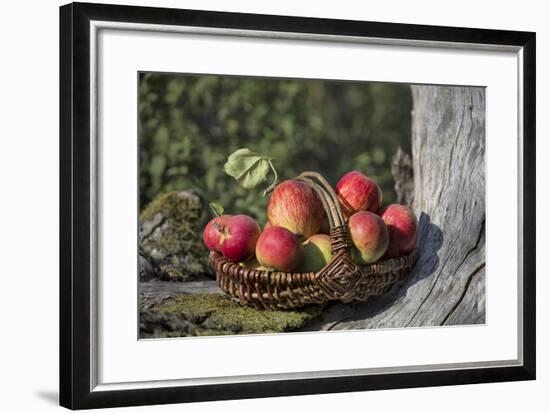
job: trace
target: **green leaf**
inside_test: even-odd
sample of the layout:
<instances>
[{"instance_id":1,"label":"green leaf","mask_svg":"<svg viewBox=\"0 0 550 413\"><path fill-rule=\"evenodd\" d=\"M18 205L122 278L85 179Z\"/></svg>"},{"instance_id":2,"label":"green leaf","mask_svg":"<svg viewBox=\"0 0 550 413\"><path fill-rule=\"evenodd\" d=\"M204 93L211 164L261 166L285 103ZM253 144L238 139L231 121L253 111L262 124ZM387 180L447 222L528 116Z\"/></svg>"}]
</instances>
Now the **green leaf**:
<instances>
[{"instance_id":1,"label":"green leaf","mask_svg":"<svg viewBox=\"0 0 550 413\"><path fill-rule=\"evenodd\" d=\"M247 189L252 189L266 180L268 174L271 167L270 158L261 155L257 153L253 152L246 148L240 148L229 156L224 166L224 171L229 175L235 178L240 185Z\"/></svg>"},{"instance_id":2,"label":"green leaf","mask_svg":"<svg viewBox=\"0 0 550 413\"><path fill-rule=\"evenodd\" d=\"M210 203L209 205L213 214L216 216L220 216L224 214L224 208L220 205L216 203Z\"/></svg>"}]
</instances>

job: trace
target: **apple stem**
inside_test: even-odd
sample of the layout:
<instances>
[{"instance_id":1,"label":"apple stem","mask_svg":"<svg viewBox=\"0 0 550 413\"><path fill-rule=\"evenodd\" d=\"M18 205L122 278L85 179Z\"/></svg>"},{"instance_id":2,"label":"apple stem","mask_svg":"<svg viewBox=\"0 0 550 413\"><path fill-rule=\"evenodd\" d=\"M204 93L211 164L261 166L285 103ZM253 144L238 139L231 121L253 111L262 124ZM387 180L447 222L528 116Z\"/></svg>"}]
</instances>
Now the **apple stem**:
<instances>
[{"instance_id":1,"label":"apple stem","mask_svg":"<svg viewBox=\"0 0 550 413\"><path fill-rule=\"evenodd\" d=\"M269 158L268 163L274 175L274 179L272 183L268 188L264 190L263 195L264 197L272 191L278 183L278 175L276 170L273 164L271 158L270 160Z\"/></svg>"}]
</instances>

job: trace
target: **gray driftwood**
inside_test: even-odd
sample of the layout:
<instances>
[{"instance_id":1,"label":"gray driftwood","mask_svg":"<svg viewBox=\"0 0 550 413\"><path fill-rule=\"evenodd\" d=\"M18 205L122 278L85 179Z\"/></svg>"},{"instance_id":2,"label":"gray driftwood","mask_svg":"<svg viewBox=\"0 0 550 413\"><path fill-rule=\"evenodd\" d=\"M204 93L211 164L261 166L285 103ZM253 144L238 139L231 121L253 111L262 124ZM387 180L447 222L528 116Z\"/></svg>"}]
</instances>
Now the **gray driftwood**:
<instances>
[{"instance_id":1,"label":"gray driftwood","mask_svg":"<svg viewBox=\"0 0 550 413\"><path fill-rule=\"evenodd\" d=\"M397 196L397 203L409 206L412 206L414 195L413 163L410 155L404 152L400 146L392 159L391 171L395 181L395 189Z\"/></svg>"},{"instance_id":2,"label":"gray driftwood","mask_svg":"<svg viewBox=\"0 0 550 413\"><path fill-rule=\"evenodd\" d=\"M412 201L412 205L420 220L420 235L419 239L420 257L407 280L384 297L356 306L333 305L325 311L321 317L308 325L307 330L328 329L345 329L472 324L485 323L485 156L484 91L480 88L413 86L412 171L404 153L398 153L394 159L394 168L400 200L405 203Z\"/></svg>"}]
</instances>

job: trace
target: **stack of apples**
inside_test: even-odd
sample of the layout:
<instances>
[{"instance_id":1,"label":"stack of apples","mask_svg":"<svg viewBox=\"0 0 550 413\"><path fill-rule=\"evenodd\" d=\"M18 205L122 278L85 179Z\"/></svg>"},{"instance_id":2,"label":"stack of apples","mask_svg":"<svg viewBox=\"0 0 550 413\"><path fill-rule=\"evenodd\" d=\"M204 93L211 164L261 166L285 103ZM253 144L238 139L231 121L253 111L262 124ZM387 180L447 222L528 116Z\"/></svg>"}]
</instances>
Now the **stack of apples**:
<instances>
[{"instance_id":1,"label":"stack of apples","mask_svg":"<svg viewBox=\"0 0 550 413\"><path fill-rule=\"evenodd\" d=\"M278 184L269 198L267 210L268 221L262 230L256 221L248 215L221 215L211 220L206 226L203 233L204 244L211 250L221 254L228 260L248 268L292 272L317 272L332 259L328 219L318 195L307 184L291 178ZM352 259L362 265L374 263L381 259L392 258L408 255L415 249L417 240L417 218L411 209L404 205L394 204L382 208L382 190L372 179L356 170L344 175L337 184L335 190L353 242Z\"/></svg>"}]
</instances>

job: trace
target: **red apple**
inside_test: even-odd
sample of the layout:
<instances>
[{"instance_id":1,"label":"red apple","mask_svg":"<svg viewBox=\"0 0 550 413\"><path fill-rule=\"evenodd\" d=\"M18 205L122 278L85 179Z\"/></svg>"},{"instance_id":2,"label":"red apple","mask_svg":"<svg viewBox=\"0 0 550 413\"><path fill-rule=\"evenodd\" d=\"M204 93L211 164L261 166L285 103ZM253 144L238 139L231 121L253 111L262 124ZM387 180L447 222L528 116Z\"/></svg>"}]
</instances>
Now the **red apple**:
<instances>
[{"instance_id":1,"label":"red apple","mask_svg":"<svg viewBox=\"0 0 550 413\"><path fill-rule=\"evenodd\" d=\"M417 219L413 211L407 206L397 204L393 204L388 206L381 211L380 215L388 228L390 241L386 254L387 257L391 258L398 257L410 254L416 248L418 223Z\"/></svg>"},{"instance_id":2,"label":"red apple","mask_svg":"<svg viewBox=\"0 0 550 413\"><path fill-rule=\"evenodd\" d=\"M208 249L212 251L220 252L221 238L228 221L231 217L231 215L222 215L212 219L205 227L203 233L203 240Z\"/></svg>"},{"instance_id":3,"label":"red apple","mask_svg":"<svg viewBox=\"0 0 550 413\"><path fill-rule=\"evenodd\" d=\"M377 215L371 212L365 211L361 211L352 215L349 220L349 228L352 241L358 252L351 256L363 264L369 264L378 261L385 253L389 243L389 232L383 220Z\"/></svg>"},{"instance_id":4,"label":"red apple","mask_svg":"<svg viewBox=\"0 0 550 413\"><path fill-rule=\"evenodd\" d=\"M221 237L220 250L224 257L233 262L242 262L248 260L254 253L256 247L256 243L261 232L260 227L254 219L246 215L236 215L229 218L225 226Z\"/></svg>"},{"instance_id":5,"label":"red apple","mask_svg":"<svg viewBox=\"0 0 550 413\"><path fill-rule=\"evenodd\" d=\"M281 271L293 271L300 263L303 256L303 247L298 237L286 228L275 226L271 226L263 231L260 236L256 245L256 256L260 264L264 267Z\"/></svg>"},{"instance_id":6,"label":"red apple","mask_svg":"<svg viewBox=\"0 0 550 413\"><path fill-rule=\"evenodd\" d=\"M286 228L295 234L303 240L318 232L324 219L325 213L321 201L316 193L306 184L297 180L290 179L282 182L276 186L268 201L267 213L269 221L272 226L278 226Z\"/></svg>"},{"instance_id":7,"label":"red apple","mask_svg":"<svg viewBox=\"0 0 550 413\"><path fill-rule=\"evenodd\" d=\"M371 179L357 171L352 171L345 174L339 181L336 186L336 193L340 202L343 214L347 218L359 211L365 211L376 212L380 207L382 200L382 192L379 186Z\"/></svg>"},{"instance_id":8,"label":"red apple","mask_svg":"<svg viewBox=\"0 0 550 413\"><path fill-rule=\"evenodd\" d=\"M317 272L327 264L331 260L332 256L330 238L327 234L315 234L303 243L304 251L304 256L302 261L296 271L301 272Z\"/></svg>"}]
</instances>

